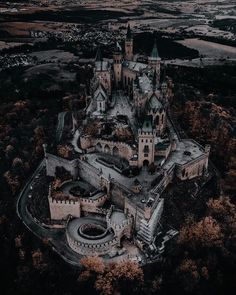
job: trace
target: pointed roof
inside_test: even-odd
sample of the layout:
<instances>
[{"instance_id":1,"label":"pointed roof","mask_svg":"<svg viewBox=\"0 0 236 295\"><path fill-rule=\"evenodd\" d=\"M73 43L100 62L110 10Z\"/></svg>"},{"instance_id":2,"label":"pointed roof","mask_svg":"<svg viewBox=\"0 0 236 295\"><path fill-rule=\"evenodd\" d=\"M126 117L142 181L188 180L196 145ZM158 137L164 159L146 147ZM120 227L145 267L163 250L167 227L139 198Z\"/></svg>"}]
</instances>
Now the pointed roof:
<instances>
[{"instance_id":1,"label":"pointed roof","mask_svg":"<svg viewBox=\"0 0 236 295\"><path fill-rule=\"evenodd\" d=\"M95 101L96 100L100 100L102 96L104 99L107 99L107 96L106 91L104 87L101 83L100 81L98 85L98 86L95 91L94 94Z\"/></svg>"},{"instance_id":2,"label":"pointed roof","mask_svg":"<svg viewBox=\"0 0 236 295\"><path fill-rule=\"evenodd\" d=\"M143 123L142 127L142 131L145 132L152 132L152 118L151 116L147 116Z\"/></svg>"},{"instance_id":3,"label":"pointed roof","mask_svg":"<svg viewBox=\"0 0 236 295\"><path fill-rule=\"evenodd\" d=\"M95 61L102 61L102 54L100 45L99 44L96 54Z\"/></svg>"},{"instance_id":4,"label":"pointed roof","mask_svg":"<svg viewBox=\"0 0 236 295\"><path fill-rule=\"evenodd\" d=\"M157 47L157 42L155 37L154 44L151 54L151 58L154 59L160 58L159 57L159 55Z\"/></svg>"},{"instance_id":5,"label":"pointed roof","mask_svg":"<svg viewBox=\"0 0 236 295\"><path fill-rule=\"evenodd\" d=\"M132 39L132 35L130 25L129 23L127 29L126 39Z\"/></svg>"},{"instance_id":6,"label":"pointed roof","mask_svg":"<svg viewBox=\"0 0 236 295\"><path fill-rule=\"evenodd\" d=\"M153 93L148 102L148 108L154 110L161 109L163 108L162 104L159 100L156 94L157 93Z\"/></svg>"}]
</instances>

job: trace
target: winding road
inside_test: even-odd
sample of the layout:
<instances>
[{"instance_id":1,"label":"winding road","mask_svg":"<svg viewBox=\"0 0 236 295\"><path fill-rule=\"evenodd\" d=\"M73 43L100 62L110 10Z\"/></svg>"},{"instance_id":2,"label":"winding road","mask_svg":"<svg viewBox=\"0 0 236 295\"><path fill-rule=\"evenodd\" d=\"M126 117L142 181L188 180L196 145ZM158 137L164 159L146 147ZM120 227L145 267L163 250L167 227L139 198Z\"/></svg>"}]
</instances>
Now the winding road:
<instances>
[{"instance_id":1,"label":"winding road","mask_svg":"<svg viewBox=\"0 0 236 295\"><path fill-rule=\"evenodd\" d=\"M30 231L40 239L47 239L51 245L53 250L59 254L65 261L71 264L76 266L80 266L80 263L79 263L81 256L74 252L67 244L65 237L65 229L48 228L50 227L42 224L31 215L27 208L28 203L30 199L28 197L31 191L31 186L33 186L36 179L36 176L42 172L45 166L45 158L39 165L38 167L26 183L19 196L17 200L16 209L17 214L20 219L23 223L28 229Z\"/></svg>"}]
</instances>

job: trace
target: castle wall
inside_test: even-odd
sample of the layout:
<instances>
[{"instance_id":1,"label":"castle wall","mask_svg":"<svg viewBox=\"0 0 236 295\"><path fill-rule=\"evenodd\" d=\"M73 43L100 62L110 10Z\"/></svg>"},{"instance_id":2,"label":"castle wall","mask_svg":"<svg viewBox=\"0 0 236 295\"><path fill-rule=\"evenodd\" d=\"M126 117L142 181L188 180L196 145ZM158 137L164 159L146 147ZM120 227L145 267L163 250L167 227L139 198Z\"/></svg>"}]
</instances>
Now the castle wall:
<instances>
[{"instance_id":1,"label":"castle wall","mask_svg":"<svg viewBox=\"0 0 236 295\"><path fill-rule=\"evenodd\" d=\"M66 234L67 240L70 247L76 252L82 255L93 256L109 254L111 251L112 247L118 244L118 238L115 237L107 242L101 243L99 241L96 243L83 243L79 241L74 240L69 234L67 230Z\"/></svg>"},{"instance_id":2,"label":"castle wall","mask_svg":"<svg viewBox=\"0 0 236 295\"><path fill-rule=\"evenodd\" d=\"M65 220L67 219L69 215L71 215L75 217L80 217L81 213L80 203L78 199L78 201L66 200L56 200L50 197L49 196L49 201L50 215L52 220Z\"/></svg>"},{"instance_id":3,"label":"castle wall","mask_svg":"<svg viewBox=\"0 0 236 295\"><path fill-rule=\"evenodd\" d=\"M132 87L133 83L134 79L135 81L136 76L136 72L132 71L128 68L123 67L123 84L124 86L128 86Z\"/></svg>"},{"instance_id":4,"label":"castle wall","mask_svg":"<svg viewBox=\"0 0 236 295\"><path fill-rule=\"evenodd\" d=\"M52 154L47 153L46 156L46 171L48 176L56 177L55 176L57 167L62 167L66 170L70 172L73 178L77 178L78 174L78 168L77 170L78 165L77 160L71 160L71 161L54 155Z\"/></svg>"},{"instance_id":5,"label":"castle wall","mask_svg":"<svg viewBox=\"0 0 236 295\"><path fill-rule=\"evenodd\" d=\"M115 184L113 184L113 186L111 194L111 201L113 205L114 203L115 207L116 207L122 210L124 210L125 204L125 198L124 191Z\"/></svg>"},{"instance_id":6,"label":"castle wall","mask_svg":"<svg viewBox=\"0 0 236 295\"><path fill-rule=\"evenodd\" d=\"M170 153L172 148L171 144L169 144L169 146L165 149L161 149L163 150L159 149L155 150L155 156L161 156L166 158L167 159Z\"/></svg>"},{"instance_id":7,"label":"castle wall","mask_svg":"<svg viewBox=\"0 0 236 295\"><path fill-rule=\"evenodd\" d=\"M191 179L195 177L202 176L207 169L208 157L208 155L203 155L202 157L190 162L190 163L181 166L179 165L176 166L176 176L182 180Z\"/></svg>"},{"instance_id":8,"label":"castle wall","mask_svg":"<svg viewBox=\"0 0 236 295\"><path fill-rule=\"evenodd\" d=\"M105 194L99 198L95 200L88 198L80 198L81 210L82 211L91 212L96 213L97 211L97 207L102 207L102 206L108 198L107 194Z\"/></svg>"},{"instance_id":9,"label":"castle wall","mask_svg":"<svg viewBox=\"0 0 236 295\"><path fill-rule=\"evenodd\" d=\"M129 215L133 217L132 218L134 222L134 226L136 231L138 231L140 229L140 225L141 221L144 217L144 210L143 210L135 205L133 202L126 197L125 200L125 205L124 212Z\"/></svg>"},{"instance_id":10,"label":"castle wall","mask_svg":"<svg viewBox=\"0 0 236 295\"><path fill-rule=\"evenodd\" d=\"M109 154L119 156L128 160L128 161L132 158L136 151L132 149L133 148L129 145L123 142L117 142L99 139L94 139L93 144L95 146L96 150L100 152L109 153ZM101 145L101 150L98 150L98 146L100 147ZM116 149L118 149L118 155L117 153ZM109 149L106 148L108 145Z\"/></svg>"}]
</instances>

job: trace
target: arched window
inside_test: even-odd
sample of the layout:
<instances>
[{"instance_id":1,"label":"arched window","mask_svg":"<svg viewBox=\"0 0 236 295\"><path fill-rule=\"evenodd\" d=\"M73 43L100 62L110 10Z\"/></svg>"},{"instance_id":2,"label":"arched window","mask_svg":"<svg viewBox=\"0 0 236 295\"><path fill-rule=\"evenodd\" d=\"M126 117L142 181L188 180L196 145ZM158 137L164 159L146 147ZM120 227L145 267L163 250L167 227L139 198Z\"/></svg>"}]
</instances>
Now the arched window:
<instances>
[{"instance_id":1,"label":"arched window","mask_svg":"<svg viewBox=\"0 0 236 295\"><path fill-rule=\"evenodd\" d=\"M104 150L105 153L110 153L110 147L107 145L105 145Z\"/></svg>"},{"instance_id":2,"label":"arched window","mask_svg":"<svg viewBox=\"0 0 236 295\"><path fill-rule=\"evenodd\" d=\"M117 147L115 146L112 151L112 152L114 156L118 156L119 155L119 151Z\"/></svg>"},{"instance_id":3,"label":"arched window","mask_svg":"<svg viewBox=\"0 0 236 295\"><path fill-rule=\"evenodd\" d=\"M102 151L102 145L99 143L97 143L95 148L96 148L97 151L100 152Z\"/></svg>"},{"instance_id":4,"label":"arched window","mask_svg":"<svg viewBox=\"0 0 236 295\"><path fill-rule=\"evenodd\" d=\"M164 122L164 114L162 114L162 125Z\"/></svg>"}]
</instances>

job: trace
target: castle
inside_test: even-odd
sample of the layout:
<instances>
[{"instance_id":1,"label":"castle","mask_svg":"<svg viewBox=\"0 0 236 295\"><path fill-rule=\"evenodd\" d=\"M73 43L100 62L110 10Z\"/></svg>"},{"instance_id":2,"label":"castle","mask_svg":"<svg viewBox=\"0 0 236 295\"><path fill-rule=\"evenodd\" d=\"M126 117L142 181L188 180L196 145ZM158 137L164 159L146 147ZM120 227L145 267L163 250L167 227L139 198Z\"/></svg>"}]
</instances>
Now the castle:
<instances>
[{"instance_id":1,"label":"castle","mask_svg":"<svg viewBox=\"0 0 236 295\"><path fill-rule=\"evenodd\" d=\"M166 239L176 234L175 230L169 230L162 235L161 219L164 203L163 193L175 177L182 181L207 175L210 146L203 147L193 140L180 138L171 117L170 104L173 97L173 84L170 78L165 75L165 69L161 70L161 60L159 56L156 41L146 63L138 62L138 58L133 54L133 39L131 30L128 26L124 49L117 43L112 61L102 58L101 48L97 50L94 67L94 75L91 82L91 98L85 111L87 115L82 124L74 133L73 144L69 145L73 151L73 157L69 158L56 155L48 152L45 145L46 174L55 178L50 187L48 197L51 217L53 221L66 221L65 228L66 240L71 249L79 255L99 255L109 259L119 257L130 260L134 256L139 259L162 253ZM62 180L56 185L58 170L63 168L69 176Z\"/></svg>"}]
</instances>

